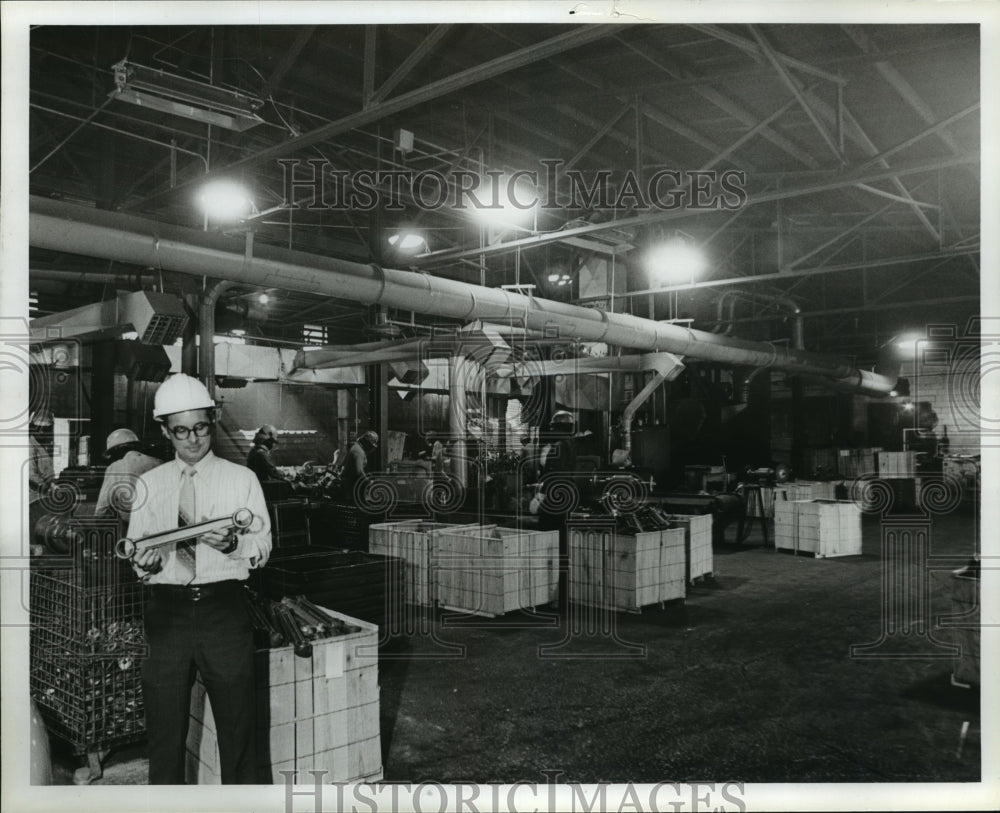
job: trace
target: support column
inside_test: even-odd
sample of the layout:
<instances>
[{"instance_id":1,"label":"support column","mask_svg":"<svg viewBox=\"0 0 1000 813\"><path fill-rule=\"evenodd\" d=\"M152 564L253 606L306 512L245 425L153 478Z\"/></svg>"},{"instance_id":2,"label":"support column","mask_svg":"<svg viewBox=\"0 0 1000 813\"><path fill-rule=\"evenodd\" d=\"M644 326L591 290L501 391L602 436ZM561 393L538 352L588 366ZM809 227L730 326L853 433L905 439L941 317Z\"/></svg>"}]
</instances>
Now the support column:
<instances>
[{"instance_id":1,"label":"support column","mask_svg":"<svg viewBox=\"0 0 1000 813\"><path fill-rule=\"evenodd\" d=\"M198 351L196 338L199 326L199 297L195 294L185 294L183 298L188 320L182 334L181 372L192 377L198 377Z\"/></svg>"},{"instance_id":2,"label":"support column","mask_svg":"<svg viewBox=\"0 0 1000 813\"><path fill-rule=\"evenodd\" d=\"M463 356L454 356L450 359L449 370L449 400L448 404L449 434L452 442L451 459L452 473L464 489L468 486L468 467L466 441L467 423L467 399L466 382L469 361Z\"/></svg>"},{"instance_id":3,"label":"support column","mask_svg":"<svg viewBox=\"0 0 1000 813\"><path fill-rule=\"evenodd\" d=\"M378 471L387 471L388 463L388 428L387 365L383 364L369 365L366 369L366 377L369 395L369 423L374 427L380 438L378 449Z\"/></svg>"},{"instance_id":4,"label":"support column","mask_svg":"<svg viewBox=\"0 0 1000 813\"><path fill-rule=\"evenodd\" d=\"M337 447L339 454L339 459L343 460L348 448L349 426L350 392L345 389L338 389L336 392L336 415L337 437Z\"/></svg>"},{"instance_id":5,"label":"support column","mask_svg":"<svg viewBox=\"0 0 1000 813\"><path fill-rule=\"evenodd\" d=\"M115 341L98 341L92 345L90 416L90 460L99 461L105 449L106 437L115 426Z\"/></svg>"}]
</instances>

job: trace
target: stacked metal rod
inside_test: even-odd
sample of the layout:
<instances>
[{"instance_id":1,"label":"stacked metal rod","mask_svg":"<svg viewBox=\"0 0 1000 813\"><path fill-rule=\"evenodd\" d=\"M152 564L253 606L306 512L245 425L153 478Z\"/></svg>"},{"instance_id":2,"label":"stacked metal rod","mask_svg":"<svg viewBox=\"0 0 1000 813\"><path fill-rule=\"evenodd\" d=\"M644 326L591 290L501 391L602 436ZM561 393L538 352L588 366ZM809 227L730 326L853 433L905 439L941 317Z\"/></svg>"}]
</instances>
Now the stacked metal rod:
<instances>
[{"instance_id":1,"label":"stacked metal rod","mask_svg":"<svg viewBox=\"0 0 1000 813\"><path fill-rule=\"evenodd\" d=\"M285 597L279 600L269 600L248 589L248 608L259 646L263 648L274 648L291 645L298 657L312 657L312 641L338 636L360 631L358 627L346 623L315 604L304 596Z\"/></svg>"}]
</instances>

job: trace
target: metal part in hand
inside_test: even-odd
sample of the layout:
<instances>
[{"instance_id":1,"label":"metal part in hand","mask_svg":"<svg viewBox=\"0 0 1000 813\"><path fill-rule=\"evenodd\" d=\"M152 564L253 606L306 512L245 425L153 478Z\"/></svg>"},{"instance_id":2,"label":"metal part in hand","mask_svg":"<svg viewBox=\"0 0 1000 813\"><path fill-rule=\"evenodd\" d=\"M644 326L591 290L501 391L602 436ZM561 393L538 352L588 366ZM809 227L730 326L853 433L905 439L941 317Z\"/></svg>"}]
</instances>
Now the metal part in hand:
<instances>
[{"instance_id":1,"label":"metal part in hand","mask_svg":"<svg viewBox=\"0 0 1000 813\"><path fill-rule=\"evenodd\" d=\"M139 551L195 538L211 531L231 529L240 532L245 532L254 522L254 513L249 508L240 508L231 515L214 519L161 532L134 540L127 538L119 539L115 546L115 553L119 558L130 559Z\"/></svg>"}]
</instances>

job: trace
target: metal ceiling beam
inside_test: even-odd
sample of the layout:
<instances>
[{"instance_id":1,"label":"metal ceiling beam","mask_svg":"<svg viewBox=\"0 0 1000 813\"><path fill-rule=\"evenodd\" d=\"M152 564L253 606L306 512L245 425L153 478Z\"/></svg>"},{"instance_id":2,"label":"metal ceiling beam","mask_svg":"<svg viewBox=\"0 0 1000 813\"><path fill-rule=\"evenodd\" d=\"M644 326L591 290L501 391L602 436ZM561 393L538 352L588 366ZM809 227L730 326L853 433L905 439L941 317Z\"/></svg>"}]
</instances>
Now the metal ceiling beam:
<instances>
[{"instance_id":1,"label":"metal ceiling beam","mask_svg":"<svg viewBox=\"0 0 1000 813\"><path fill-rule=\"evenodd\" d=\"M940 251L924 254L865 260L834 265L829 265L791 271L752 275L666 286L617 294L615 298L626 298L634 296L734 285L765 282L784 281L806 276L814 276L868 268L880 268L910 264L937 259L957 257L979 253L979 246L964 249ZM598 299L608 298L604 295Z\"/></svg>"},{"instance_id":2,"label":"metal ceiling beam","mask_svg":"<svg viewBox=\"0 0 1000 813\"><path fill-rule=\"evenodd\" d=\"M875 303L853 307L846 307L801 312L801 317L814 317L884 310L904 310L911 307L932 307L949 304L961 304L981 301L977 294L960 296L915 300L876 304ZM758 321L769 319L780 318L782 314L773 314L768 317L736 319L735 322Z\"/></svg>"},{"instance_id":3,"label":"metal ceiling beam","mask_svg":"<svg viewBox=\"0 0 1000 813\"><path fill-rule=\"evenodd\" d=\"M588 154L599 141L603 139L625 114L636 106L632 103L626 102L618 111L614 113L598 131L588 140L586 144L577 151L560 169L564 173L572 168L584 157Z\"/></svg>"},{"instance_id":4,"label":"metal ceiling beam","mask_svg":"<svg viewBox=\"0 0 1000 813\"><path fill-rule=\"evenodd\" d=\"M382 84L373 93L370 99L371 103L379 103L402 81L406 78L415 67L432 51L451 28L451 24L442 24L435 27L414 49Z\"/></svg>"},{"instance_id":5,"label":"metal ceiling beam","mask_svg":"<svg viewBox=\"0 0 1000 813\"><path fill-rule=\"evenodd\" d=\"M845 106L841 111L833 110L813 93L804 93L812 109L820 114L828 123L836 125L842 112L845 121L852 127L844 133L871 157L877 156L880 151L874 144ZM700 30L712 34L735 46L755 54L763 52L761 46L753 41L715 26L692 26ZM936 243L940 244L940 237L936 230L918 206L912 205L912 211ZM783 62L804 71L811 67L796 60L792 60L775 51L776 57ZM896 176L888 178L902 196L910 198L909 192ZM827 74L831 81L838 80L838 85L845 81ZM888 167L888 163L881 159L880 165Z\"/></svg>"},{"instance_id":6,"label":"metal ceiling beam","mask_svg":"<svg viewBox=\"0 0 1000 813\"><path fill-rule=\"evenodd\" d=\"M363 109L368 109L372 104L372 97L374 93L377 35L377 26L370 24L365 26L364 34L363 76L361 97Z\"/></svg>"},{"instance_id":7,"label":"metal ceiling beam","mask_svg":"<svg viewBox=\"0 0 1000 813\"><path fill-rule=\"evenodd\" d=\"M770 128L770 124L792 105L794 101L781 108L781 113L772 115L763 120L727 95L706 84L694 84L692 90L731 116L741 121L750 128L750 133L757 133L788 154L811 168L819 168L819 163L790 139ZM683 78L695 78L690 70L664 58L659 52L651 53L648 46L634 44L620 37L615 37L617 41L661 71L676 79Z\"/></svg>"},{"instance_id":8,"label":"metal ceiling beam","mask_svg":"<svg viewBox=\"0 0 1000 813\"><path fill-rule=\"evenodd\" d=\"M887 59L881 59L874 64L876 69L888 83L927 124L933 124L937 117L920 95L912 86ZM880 56L879 49L868 34L857 25L843 24L842 28L861 50L867 55ZM946 131L936 130L941 141L955 154L959 154L963 151L952 135Z\"/></svg>"},{"instance_id":9,"label":"metal ceiling beam","mask_svg":"<svg viewBox=\"0 0 1000 813\"><path fill-rule=\"evenodd\" d=\"M299 27L295 38L269 76L261 94L264 99L269 98L280 86L288 72L295 64L302 51L311 38L316 29L316 25L305 25Z\"/></svg>"},{"instance_id":10,"label":"metal ceiling beam","mask_svg":"<svg viewBox=\"0 0 1000 813\"><path fill-rule=\"evenodd\" d=\"M715 25L695 24L688 26L714 38L727 42L748 52L756 58L763 56L763 50L760 45L746 38ZM775 51L777 59L784 65L818 77L838 85L846 85L848 80L812 65L779 52Z\"/></svg>"},{"instance_id":11,"label":"metal ceiling beam","mask_svg":"<svg viewBox=\"0 0 1000 813\"><path fill-rule=\"evenodd\" d=\"M563 52L590 43L614 33L619 25L581 25L565 33L475 66L388 100L373 104L367 108L320 126L309 132L263 149L223 167L214 169L206 175L179 185L173 189L156 194L135 203L131 208L149 205L207 180L228 175L237 170L276 158L282 157L408 109Z\"/></svg>"},{"instance_id":12,"label":"metal ceiling beam","mask_svg":"<svg viewBox=\"0 0 1000 813\"><path fill-rule=\"evenodd\" d=\"M901 195L909 200L911 210L923 225L936 244L940 245L941 241L940 235L913 198L911 193L900 180L898 175L890 175L888 179ZM872 156L880 152L845 105L843 112L846 121L850 123L852 130L856 132L857 138L865 152ZM888 168L889 164L883 159L879 159L877 165Z\"/></svg>"},{"instance_id":13,"label":"metal ceiling beam","mask_svg":"<svg viewBox=\"0 0 1000 813\"><path fill-rule=\"evenodd\" d=\"M909 147L923 139L940 131L953 123L979 109L981 105L978 101L962 110L935 123L928 128L901 142L865 162L860 166L865 167L874 165L884 160L898 152Z\"/></svg>"},{"instance_id":14,"label":"metal ceiling beam","mask_svg":"<svg viewBox=\"0 0 1000 813\"><path fill-rule=\"evenodd\" d=\"M871 221L879 217L894 206L889 204L874 212L858 222L816 247L801 255L791 262L787 264L784 270L789 270L793 269L807 259L814 256L832 245L849 236L863 227Z\"/></svg>"},{"instance_id":15,"label":"metal ceiling beam","mask_svg":"<svg viewBox=\"0 0 1000 813\"><path fill-rule=\"evenodd\" d=\"M517 239L481 249L450 250L419 255L414 258L414 265L426 266L483 254L496 254L520 248L533 247L559 241L565 237L582 235L608 229L642 225L702 215L711 210L694 210L660 210L619 219ZM839 178L825 179L779 190L750 194L744 207L766 202L820 193L899 176L921 173L963 164L978 163L979 157L969 156L946 158L897 166L889 169L847 174Z\"/></svg>"},{"instance_id":16,"label":"metal ceiling beam","mask_svg":"<svg viewBox=\"0 0 1000 813\"><path fill-rule=\"evenodd\" d=\"M709 139L689 126L647 104L643 106L642 113L646 117L712 152L717 152L720 148ZM606 87L599 78L575 66L554 60L553 64L561 71L599 92L606 92ZM564 102L555 104L556 110L596 130L600 129L602 123ZM624 134L612 131L609 136L629 149L635 147ZM634 103L634 94L613 93L613 99L623 103ZM495 33L510 42L520 45L520 41L504 31L491 28ZM657 150L650 150L648 152L659 160L669 160L668 156ZM535 97L535 92L523 94ZM748 165L746 169L753 170Z\"/></svg>"},{"instance_id":17,"label":"metal ceiling beam","mask_svg":"<svg viewBox=\"0 0 1000 813\"><path fill-rule=\"evenodd\" d=\"M778 57L777 53L756 26L751 24L748 27L766 57L785 84L791 91L837 159L842 164L846 163L842 151L805 98L797 80L790 75L787 68Z\"/></svg>"}]
</instances>

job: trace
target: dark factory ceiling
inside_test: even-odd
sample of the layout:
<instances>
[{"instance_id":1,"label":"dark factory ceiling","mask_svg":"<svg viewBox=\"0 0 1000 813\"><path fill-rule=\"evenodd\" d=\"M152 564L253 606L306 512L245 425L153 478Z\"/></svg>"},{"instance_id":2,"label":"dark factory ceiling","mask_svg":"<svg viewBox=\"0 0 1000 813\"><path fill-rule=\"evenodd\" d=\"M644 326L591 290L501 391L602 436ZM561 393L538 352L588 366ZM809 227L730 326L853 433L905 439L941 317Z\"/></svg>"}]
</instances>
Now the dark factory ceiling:
<instances>
[{"instance_id":1,"label":"dark factory ceiling","mask_svg":"<svg viewBox=\"0 0 1000 813\"><path fill-rule=\"evenodd\" d=\"M772 295L791 296L805 315L806 347L869 362L893 335L946 321L962 324L979 311L980 157L980 42L978 25L762 25L530 25L48 26L33 27L30 45L30 193L195 228L204 226L193 198L204 180L234 178L250 188L257 211L248 219L257 242L487 284L531 284L542 298L565 299L577 294L550 281L553 272L571 273L592 255L613 257L634 292L654 287L641 263L646 246L680 231L709 256L708 271L699 281L617 300L614 308L660 319L691 319L696 328L713 329L721 294L738 290L732 333L755 338L787 338ZM284 208L286 160L322 162L329 172L402 171L539 172L539 194L557 199L522 230L485 230L463 210L418 206L408 193L380 211L330 206ZM258 100L259 125L240 132L111 98L117 62L124 61ZM169 291L200 286L199 280L94 259L31 249L31 285L43 314L106 297L112 289L153 283ZM644 183L658 171L735 173L747 198L734 208L647 205L634 196L604 203L569 199L562 171L572 168L588 182L609 171L614 185L631 175ZM327 325L330 340L354 340L373 317L356 304L274 290L254 330L271 339L295 340L303 323ZM390 233L417 227L428 241L421 254L403 256L385 243ZM555 190L549 189L544 161L563 161ZM413 133L413 150L396 149L399 129ZM251 298L260 292L236 288L233 296Z\"/></svg>"}]
</instances>

